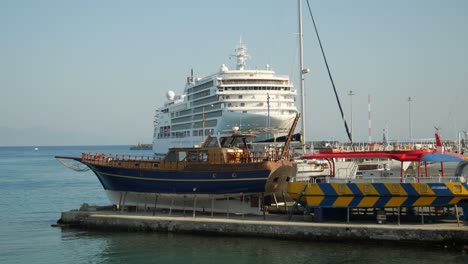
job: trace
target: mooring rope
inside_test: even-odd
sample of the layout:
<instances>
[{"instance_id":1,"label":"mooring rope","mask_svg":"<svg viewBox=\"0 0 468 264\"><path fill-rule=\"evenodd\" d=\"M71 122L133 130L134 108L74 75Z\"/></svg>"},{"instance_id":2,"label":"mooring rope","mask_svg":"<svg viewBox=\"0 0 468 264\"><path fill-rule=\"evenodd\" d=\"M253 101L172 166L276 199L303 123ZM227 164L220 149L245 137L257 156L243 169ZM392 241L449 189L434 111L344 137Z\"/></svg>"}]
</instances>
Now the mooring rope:
<instances>
[{"instance_id":1,"label":"mooring rope","mask_svg":"<svg viewBox=\"0 0 468 264\"><path fill-rule=\"evenodd\" d=\"M353 143L352 138L352 136L345 118L344 114L339 98L333 79L331 73L326 57L322 44L318 31L312 12L309 2L309 0L307 0L307 3L309 11L314 27L315 31L321 50L323 57L328 73L334 92L339 108L341 115L345 128L347 135L351 143Z\"/></svg>"}]
</instances>

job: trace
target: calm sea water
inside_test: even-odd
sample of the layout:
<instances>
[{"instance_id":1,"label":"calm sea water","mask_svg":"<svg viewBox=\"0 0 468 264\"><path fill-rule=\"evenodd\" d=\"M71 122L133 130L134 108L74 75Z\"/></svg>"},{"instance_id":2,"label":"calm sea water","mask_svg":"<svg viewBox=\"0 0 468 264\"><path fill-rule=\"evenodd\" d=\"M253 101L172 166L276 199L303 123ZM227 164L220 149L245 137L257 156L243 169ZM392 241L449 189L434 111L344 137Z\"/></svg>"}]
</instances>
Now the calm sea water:
<instances>
[{"instance_id":1,"label":"calm sea water","mask_svg":"<svg viewBox=\"0 0 468 264\"><path fill-rule=\"evenodd\" d=\"M258 238L216 237L160 233L111 233L74 230L51 227L60 217L60 212L79 208L82 203L105 205L109 204L100 184L92 172L76 172L66 168L54 159L54 155L68 155L79 156L82 151L95 151L113 153L149 154L145 151L131 152L128 146L90 146L74 147L41 147L36 151L31 147L0 147L0 263L196 263L282 263L422 263L468 263L468 256L463 253L440 249L411 246L390 246L349 243L336 243L289 241Z\"/></svg>"}]
</instances>

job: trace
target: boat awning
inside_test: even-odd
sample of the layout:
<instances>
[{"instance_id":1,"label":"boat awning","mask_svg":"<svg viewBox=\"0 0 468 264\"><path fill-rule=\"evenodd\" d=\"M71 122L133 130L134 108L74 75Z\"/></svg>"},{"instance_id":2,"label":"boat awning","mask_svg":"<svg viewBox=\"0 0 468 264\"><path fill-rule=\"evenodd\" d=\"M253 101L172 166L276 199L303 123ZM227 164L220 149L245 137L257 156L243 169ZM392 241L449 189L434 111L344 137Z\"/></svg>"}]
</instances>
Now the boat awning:
<instances>
[{"instance_id":1,"label":"boat awning","mask_svg":"<svg viewBox=\"0 0 468 264\"><path fill-rule=\"evenodd\" d=\"M464 160L463 156L456 153L446 152L438 152L435 150L395 150L391 151L340 151L336 152L332 151L323 151L321 152L303 156L302 159L322 159L345 158L355 159L366 158L383 158L392 159L400 161L414 161L449 162L455 162Z\"/></svg>"},{"instance_id":2,"label":"boat awning","mask_svg":"<svg viewBox=\"0 0 468 264\"><path fill-rule=\"evenodd\" d=\"M424 155L421 161L436 162L459 162L464 160L463 156L459 155L455 153L446 152L444 153L432 153Z\"/></svg>"}]
</instances>

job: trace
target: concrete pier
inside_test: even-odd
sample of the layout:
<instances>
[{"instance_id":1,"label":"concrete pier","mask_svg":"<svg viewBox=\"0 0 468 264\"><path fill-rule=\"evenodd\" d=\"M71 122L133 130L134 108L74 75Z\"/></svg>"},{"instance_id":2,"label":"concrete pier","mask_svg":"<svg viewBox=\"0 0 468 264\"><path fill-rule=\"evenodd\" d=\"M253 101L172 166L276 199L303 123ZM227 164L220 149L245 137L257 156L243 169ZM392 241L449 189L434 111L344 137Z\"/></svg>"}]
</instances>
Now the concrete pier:
<instances>
[{"instance_id":1,"label":"concrete pier","mask_svg":"<svg viewBox=\"0 0 468 264\"><path fill-rule=\"evenodd\" d=\"M98 208L90 207L83 210L74 210L62 213L57 225L99 230L167 232L206 234L230 236L245 236L314 241L339 241L347 242L352 241L409 243L416 242L421 245L449 247L468 250L468 226L456 222L423 224L417 223L403 224L399 225L394 223L381 224L365 222L335 223L315 223L311 221L310 216L295 215L290 222L286 215L269 214L264 217L260 216L228 215L217 215L213 216L198 213L194 217L191 211L186 213L180 212L174 212L169 216L167 211L145 212L134 212L105 210Z\"/></svg>"}]
</instances>

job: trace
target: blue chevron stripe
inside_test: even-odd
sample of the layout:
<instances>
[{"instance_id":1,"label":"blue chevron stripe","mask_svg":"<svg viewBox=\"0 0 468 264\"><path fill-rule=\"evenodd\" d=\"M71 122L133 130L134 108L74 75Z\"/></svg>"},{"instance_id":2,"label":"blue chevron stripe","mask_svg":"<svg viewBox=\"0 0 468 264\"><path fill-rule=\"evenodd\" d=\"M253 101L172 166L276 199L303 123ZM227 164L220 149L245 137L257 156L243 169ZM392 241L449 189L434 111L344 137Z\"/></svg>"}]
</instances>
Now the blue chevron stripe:
<instances>
[{"instance_id":1,"label":"blue chevron stripe","mask_svg":"<svg viewBox=\"0 0 468 264\"><path fill-rule=\"evenodd\" d=\"M375 203L373 207L385 207L385 206L392 197L390 196L382 196L382 197L378 199L376 203Z\"/></svg>"},{"instance_id":2,"label":"blue chevron stripe","mask_svg":"<svg viewBox=\"0 0 468 264\"><path fill-rule=\"evenodd\" d=\"M438 197L430 204L433 206L442 206L450 204L448 203L454 198L452 197Z\"/></svg>"},{"instance_id":3,"label":"blue chevron stripe","mask_svg":"<svg viewBox=\"0 0 468 264\"><path fill-rule=\"evenodd\" d=\"M334 203L338 197L339 196L325 196L323 200L321 201L320 206L323 207L332 207Z\"/></svg>"},{"instance_id":4,"label":"blue chevron stripe","mask_svg":"<svg viewBox=\"0 0 468 264\"><path fill-rule=\"evenodd\" d=\"M404 201L400 207L409 207L413 206L413 205L419 198L419 196L411 195L413 196L410 196Z\"/></svg>"},{"instance_id":5,"label":"blue chevron stripe","mask_svg":"<svg viewBox=\"0 0 468 264\"><path fill-rule=\"evenodd\" d=\"M324 193L327 196L337 196L337 192L334 189L331 184L325 183L319 183L318 186Z\"/></svg>"},{"instance_id":6,"label":"blue chevron stripe","mask_svg":"<svg viewBox=\"0 0 468 264\"><path fill-rule=\"evenodd\" d=\"M349 206L350 207L352 208L357 207L357 206L361 201L364 197L360 195L361 196L357 196L354 198L353 199L350 203Z\"/></svg>"},{"instance_id":7,"label":"blue chevron stripe","mask_svg":"<svg viewBox=\"0 0 468 264\"><path fill-rule=\"evenodd\" d=\"M443 183L430 183L428 184L434 193L438 196L449 196L453 195L453 194L447 186Z\"/></svg>"},{"instance_id":8,"label":"blue chevron stripe","mask_svg":"<svg viewBox=\"0 0 468 264\"><path fill-rule=\"evenodd\" d=\"M381 196L390 196L391 194L383 183L374 183L373 185L374 187L380 195Z\"/></svg>"},{"instance_id":9,"label":"blue chevron stripe","mask_svg":"<svg viewBox=\"0 0 468 264\"><path fill-rule=\"evenodd\" d=\"M402 188L403 188L408 195L408 196L412 197L413 196L419 196L419 194L412 185L411 183L401 183Z\"/></svg>"},{"instance_id":10,"label":"blue chevron stripe","mask_svg":"<svg viewBox=\"0 0 468 264\"><path fill-rule=\"evenodd\" d=\"M360 196L364 195L362 193L355 183L349 183L348 185L349 189L353 192L355 196Z\"/></svg>"}]
</instances>

